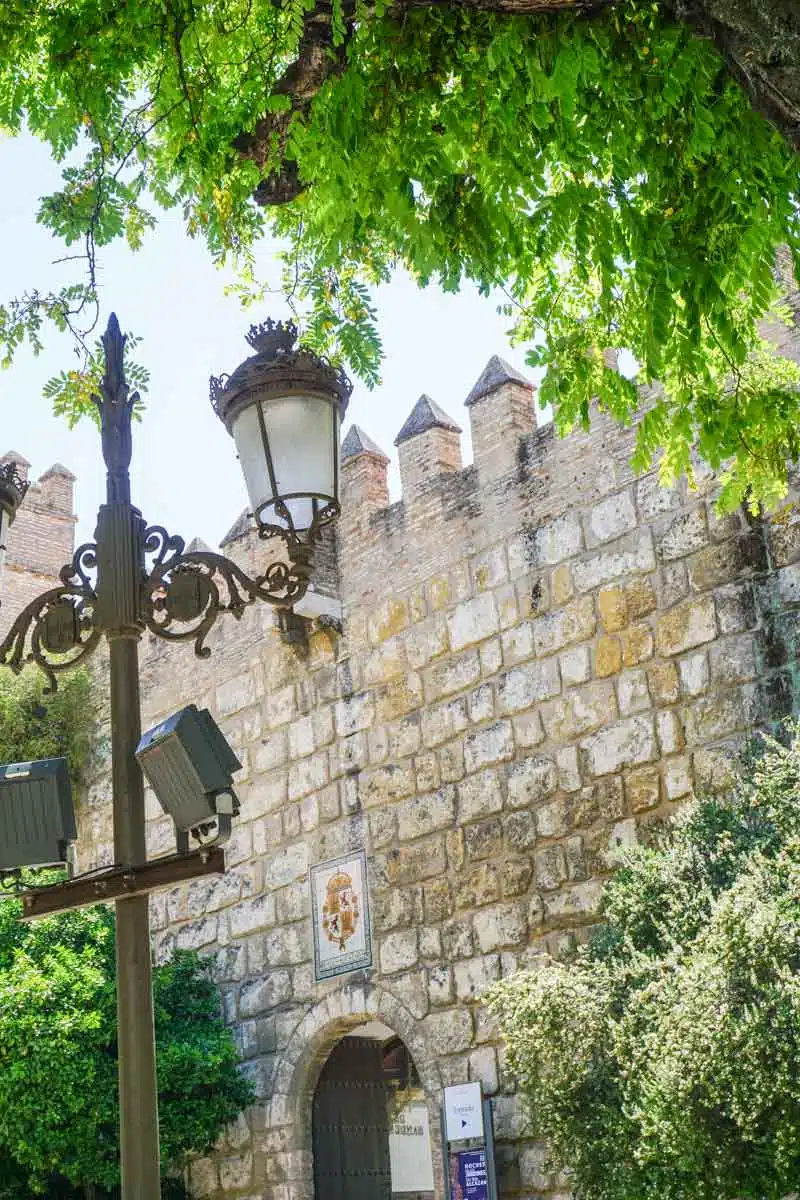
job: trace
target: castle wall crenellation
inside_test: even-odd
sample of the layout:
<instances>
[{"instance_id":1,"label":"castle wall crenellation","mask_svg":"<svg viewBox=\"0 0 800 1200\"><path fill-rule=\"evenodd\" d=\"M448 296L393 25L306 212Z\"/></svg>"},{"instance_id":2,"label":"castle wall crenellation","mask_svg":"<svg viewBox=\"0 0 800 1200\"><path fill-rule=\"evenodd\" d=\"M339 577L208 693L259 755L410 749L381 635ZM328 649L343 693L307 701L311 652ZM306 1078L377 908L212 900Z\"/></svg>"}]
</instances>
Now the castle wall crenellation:
<instances>
[{"instance_id":1,"label":"castle wall crenellation","mask_svg":"<svg viewBox=\"0 0 800 1200\"><path fill-rule=\"evenodd\" d=\"M736 768L736 754L753 731L799 708L800 520L793 509L774 522L714 514L714 479L699 472L696 487L660 488L655 472L636 478L629 465L635 435L596 411L591 428L563 439L533 423L533 390L492 361L468 404L475 462L461 467L452 418L424 405L419 428L400 443L404 498L389 505L386 456L359 430L344 443L341 520L327 542L324 591L335 590L343 606L343 632L313 622L304 655L282 641L274 613L263 605L217 623L208 639L212 657L198 661L187 644L167 646L145 633L141 647L143 723L146 729L190 701L210 708L245 765L236 787L243 807L227 850L228 873L154 894L151 912L158 955L185 946L207 956L259 1101L209 1156L191 1166L192 1194L216 1200L307 1200L313 1196L310 1105L317 1074L336 1039L366 1020L379 1019L402 1037L420 1069L435 1130L442 1086L479 1078L493 1101L502 1197L566 1197L567 1181L548 1173L545 1150L532 1136L481 994L491 982L588 937L616 846L638 840L697 789L725 789ZM314 865L358 849L366 851L373 946L372 967L315 982L309 872ZM110 861L112 836L107 762L81 806L79 868ZM270 546L240 529L226 548L251 573L268 559ZM149 853L168 853L175 845L171 824L147 793Z\"/></svg>"}]
</instances>

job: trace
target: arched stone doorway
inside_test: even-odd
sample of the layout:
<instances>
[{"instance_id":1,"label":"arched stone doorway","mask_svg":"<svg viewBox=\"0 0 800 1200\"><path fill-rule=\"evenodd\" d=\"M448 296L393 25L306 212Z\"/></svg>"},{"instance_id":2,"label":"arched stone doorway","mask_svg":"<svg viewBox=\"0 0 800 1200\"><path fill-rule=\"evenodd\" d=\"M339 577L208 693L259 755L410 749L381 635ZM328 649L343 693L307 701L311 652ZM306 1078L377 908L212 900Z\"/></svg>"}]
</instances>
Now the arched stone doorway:
<instances>
[{"instance_id":1,"label":"arched stone doorway","mask_svg":"<svg viewBox=\"0 0 800 1200\"><path fill-rule=\"evenodd\" d=\"M412 1057L402 1040L380 1021L372 1021L340 1039L330 1052L317 1080L312 1103L312 1143L315 1200L435 1200L431 1134L425 1095Z\"/></svg>"}]
</instances>

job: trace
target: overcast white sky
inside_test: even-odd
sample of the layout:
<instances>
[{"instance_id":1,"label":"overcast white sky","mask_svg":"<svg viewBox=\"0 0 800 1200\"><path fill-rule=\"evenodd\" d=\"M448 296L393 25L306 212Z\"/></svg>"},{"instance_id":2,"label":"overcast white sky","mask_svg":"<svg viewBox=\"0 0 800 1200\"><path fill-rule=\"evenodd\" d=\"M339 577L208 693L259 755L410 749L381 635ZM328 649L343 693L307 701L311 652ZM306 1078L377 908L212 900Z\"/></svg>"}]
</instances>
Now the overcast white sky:
<instances>
[{"instance_id":1,"label":"overcast white sky","mask_svg":"<svg viewBox=\"0 0 800 1200\"><path fill-rule=\"evenodd\" d=\"M270 311L242 311L234 298L223 297L224 276L213 267L203 246L185 237L178 213L169 213L136 255L120 244L101 252L102 326L114 309L123 328L133 329L143 338L137 354L152 373L144 421L135 428L132 470L133 498L147 519L189 539L197 535L216 545L247 503L232 441L209 407L208 375L231 371L250 352L242 336L251 322L286 315L277 298ZM420 292L407 277L399 277L377 293L380 325L386 351L382 385L371 393L357 382L346 422L356 421L392 457L392 498L400 497L393 440L420 394L425 391L464 427L463 458L469 462L468 419L462 402L493 352L526 373L523 348L511 349L504 332L510 322L496 314L495 305L472 289L450 297L433 288ZM78 538L91 539L97 507L104 500L104 473L97 431L86 421L73 431L52 415L41 389L47 378L73 364L69 341L50 336L45 352L37 359L24 349L10 369L0 372L0 455L13 448L30 460L33 479L59 460L77 475ZM39 198L57 186L58 174L43 145L28 137L16 139L0 138L0 176L1 302L34 287L45 289L62 283L64 268L51 265L65 250L34 222ZM264 245L265 265L271 251Z\"/></svg>"}]
</instances>

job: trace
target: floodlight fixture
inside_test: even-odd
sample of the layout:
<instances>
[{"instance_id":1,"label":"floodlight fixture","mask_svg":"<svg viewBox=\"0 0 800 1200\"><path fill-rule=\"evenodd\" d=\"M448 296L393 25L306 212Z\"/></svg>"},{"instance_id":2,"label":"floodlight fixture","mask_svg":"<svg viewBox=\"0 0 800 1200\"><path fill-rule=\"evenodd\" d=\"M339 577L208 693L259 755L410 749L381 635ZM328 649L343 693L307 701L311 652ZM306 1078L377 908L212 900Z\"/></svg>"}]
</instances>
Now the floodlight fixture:
<instances>
[{"instance_id":1,"label":"floodlight fixture","mask_svg":"<svg viewBox=\"0 0 800 1200\"><path fill-rule=\"evenodd\" d=\"M22 868L58 867L68 865L70 845L77 839L77 834L67 759L61 757L0 766L0 874L16 873Z\"/></svg>"},{"instance_id":2,"label":"floodlight fixture","mask_svg":"<svg viewBox=\"0 0 800 1200\"><path fill-rule=\"evenodd\" d=\"M233 789L233 772L240 770L242 765L209 712L190 704L143 734L137 749L136 757L164 812L172 818L175 824L179 851L188 850L188 833L204 844L220 843L230 837L232 818L239 813L239 801Z\"/></svg>"}]
</instances>

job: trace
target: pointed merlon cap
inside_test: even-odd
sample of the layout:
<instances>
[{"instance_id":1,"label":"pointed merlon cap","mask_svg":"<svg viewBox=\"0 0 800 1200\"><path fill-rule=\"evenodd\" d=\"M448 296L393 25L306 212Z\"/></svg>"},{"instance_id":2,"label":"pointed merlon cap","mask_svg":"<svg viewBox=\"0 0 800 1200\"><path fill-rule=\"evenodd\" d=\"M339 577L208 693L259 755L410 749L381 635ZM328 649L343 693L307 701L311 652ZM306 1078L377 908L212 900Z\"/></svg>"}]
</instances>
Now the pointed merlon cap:
<instances>
[{"instance_id":1,"label":"pointed merlon cap","mask_svg":"<svg viewBox=\"0 0 800 1200\"><path fill-rule=\"evenodd\" d=\"M252 515L247 507L240 515L228 531L221 540L220 545L224 546L234 541L247 535L253 527Z\"/></svg>"},{"instance_id":2,"label":"pointed merlon cap","mask_svg":"<svg viewBox=\"0 0 800 1200\"><path fill-rule=\"evenodd\" d=\"M373 440L356 424L352 424L341 446L341 461L344 462L363 453L369 454L388 463L389 458Z\"/></svg>"},{"instance_id":3,"label":"pointed merlon cap","mask_svg":"<svg viewBox=\"0 0 800 1200\"><path fill-rule=\"evenodd\" d=\"M533 391L533 385L528 379L498 355L494 355L490 359L465 401L466 406L471 406L497 389L507 383L513 383Z\"/></svg>"},{"instance_id":4,"label":"pointed merlon cap","mask_svg":"<svg viewBox=\"0 0 800 1200\"><path fill-rule=\"evenodd\" d=\"M394 445L397 446L415 436L434 428L440 428L461 434L461 429L443 409L439 406L426 394L422 394L394 441Z\"/></svg>"},{"instance_id":5,"label":"pointed merlon cap","mask_svg":"<svg viewBox=\"0 0 800 1200\"><path fill-rule=\"evenodd\" d=\"M201 537L194 537L189 543L186 548L188 553L197 552L212 552L208 544Z\"/></svg>"},{"instance_id":6,"label":"pointed merlon cap","mask_svg":"<svg viewBox=\"0 0 800 1200\"><path fill-rule=\"evenodd\" d=\"M61 477L65 478L69 481L75 481L76 477L72 472L61 463L56 462L40 477L40 483L52 477Z\"/></svg>"}]
</instances>

